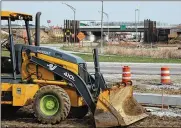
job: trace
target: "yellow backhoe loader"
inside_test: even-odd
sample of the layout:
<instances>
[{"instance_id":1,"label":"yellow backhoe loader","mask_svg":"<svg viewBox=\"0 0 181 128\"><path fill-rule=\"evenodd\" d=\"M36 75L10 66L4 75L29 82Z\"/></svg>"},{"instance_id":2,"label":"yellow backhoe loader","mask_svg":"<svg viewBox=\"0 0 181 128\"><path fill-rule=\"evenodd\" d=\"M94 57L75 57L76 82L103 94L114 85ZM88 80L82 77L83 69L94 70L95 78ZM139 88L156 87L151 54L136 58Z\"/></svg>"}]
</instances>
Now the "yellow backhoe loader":
<instances>
[{"instance_id":1,"label":"yellow backhoe loader","mask_svg":"<svg viewBox=\"0 0 181 128\"><path fill-rule=\"evenodd\" d=\"M4 11L1 11L1 20L8 20L9 38L9 45L4 45L8 50L10 54L9 57L1 56L1 71L1 101L2 113L6 114L11 112L15 112L20 108L33 102L34 115L40 123L56 124L66 119L70 115L76 118L83 118L90 111L94 117L96 127L126 126L144 118L148 116L141 105L139 105L133 97L133 87L130 85L123 86L117 85L113 88L108 87L100 71L98 52L97 48L93 50L93 54L95 69L95 74L88 73L86 63L82 58L65 52L61 50L40 46L40 18L41 12L36 13L36 20L35 47L32 43L29 25L29 21L33 20L32 16L28 14ZM28 41L28 45L15 43L14 45L11 24L11 22L15 20L24 20Z\"/></svg>"}]
</instances>

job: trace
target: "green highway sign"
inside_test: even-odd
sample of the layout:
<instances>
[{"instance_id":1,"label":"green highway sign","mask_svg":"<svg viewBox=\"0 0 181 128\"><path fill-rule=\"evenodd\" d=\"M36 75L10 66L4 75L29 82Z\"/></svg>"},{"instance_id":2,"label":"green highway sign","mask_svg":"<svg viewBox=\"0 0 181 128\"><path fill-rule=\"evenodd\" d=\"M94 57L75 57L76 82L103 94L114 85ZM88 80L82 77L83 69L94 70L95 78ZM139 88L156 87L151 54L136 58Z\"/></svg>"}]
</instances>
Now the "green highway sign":
<instances>
[{"instance_id":1,"label":"green highway sign","mask_svg":"<svg viewBox=\"0 0 181 128\"><path fill-rule=\"evenodd\" d=\"M126 28L126 25L120 25L120 29L123 30L127 29Z\"/></svg>"}]
</instances>

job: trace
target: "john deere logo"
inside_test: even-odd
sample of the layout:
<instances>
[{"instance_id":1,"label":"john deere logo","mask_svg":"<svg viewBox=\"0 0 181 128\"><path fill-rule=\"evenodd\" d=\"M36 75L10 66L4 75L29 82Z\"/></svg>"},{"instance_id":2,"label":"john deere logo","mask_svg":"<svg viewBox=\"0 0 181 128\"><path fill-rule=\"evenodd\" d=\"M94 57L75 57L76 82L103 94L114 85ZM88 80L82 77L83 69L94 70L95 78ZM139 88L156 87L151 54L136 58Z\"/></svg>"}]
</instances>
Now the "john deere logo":
<instances>
[{"instance_id":1,"label":"john deere logo","mask_svg":"<svg viewBox=\"0 0 181 128\"><path fill-rule=\"evenodd\" d=\"M51 64L47 64L47 65L51 71L56 70L54 69L58 66Z\"/></svg>"}]
</instances>

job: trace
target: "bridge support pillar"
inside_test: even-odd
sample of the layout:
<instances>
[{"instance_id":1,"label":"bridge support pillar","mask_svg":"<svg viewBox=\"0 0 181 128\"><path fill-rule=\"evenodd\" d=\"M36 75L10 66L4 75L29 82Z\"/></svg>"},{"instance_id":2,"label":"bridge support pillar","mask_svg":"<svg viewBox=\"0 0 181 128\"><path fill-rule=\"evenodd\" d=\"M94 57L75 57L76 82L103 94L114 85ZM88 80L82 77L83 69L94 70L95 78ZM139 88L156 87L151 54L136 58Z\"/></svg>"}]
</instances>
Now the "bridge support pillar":
<instances>
[{"instance_id":1,"label":"bridge support pillar","mask_svg":"<svg viewBox=\"0 0 181 128\"><path fill-rule=\"evenodd\" d=\"M95 35L91 32L87 32L87 40L91 41L89 42L94 42L96 39Z\"/></svg>"}]
</instances>

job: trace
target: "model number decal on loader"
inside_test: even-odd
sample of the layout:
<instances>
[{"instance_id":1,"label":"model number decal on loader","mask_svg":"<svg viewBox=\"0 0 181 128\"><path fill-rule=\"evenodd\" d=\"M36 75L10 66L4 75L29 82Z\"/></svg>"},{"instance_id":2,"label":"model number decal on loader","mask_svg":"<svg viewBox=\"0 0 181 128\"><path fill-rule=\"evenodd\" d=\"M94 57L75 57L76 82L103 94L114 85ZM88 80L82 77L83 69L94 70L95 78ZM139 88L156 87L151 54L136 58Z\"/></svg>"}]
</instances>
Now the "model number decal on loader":
<instances>
[{"instance_id":1,"label":"model number decal on loader","mask_svg":"<svg viewBox=\"0 0 181 128\"><path fill-rule=\"evenodd\" d=\"M49 55L51 54L51 52L39 50L36 51L38 52Z\"/></svg>"},{"instance_id":2,"label":"model number decal on loader","mask_svg":"<svg viewBox=\"0 0 181 128\"><path fill-rule=\"evenodd\" d=\"M70 79L74 81L75 81L73 75L68 74L70 73L65 72L64 75Z\"/></svg>"}]
</instances>

